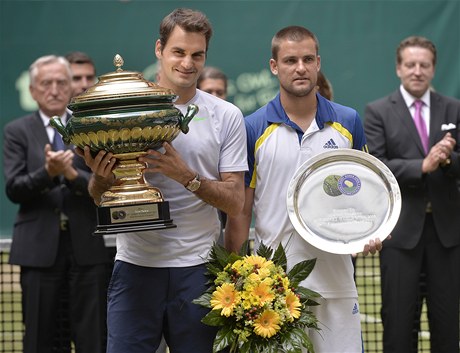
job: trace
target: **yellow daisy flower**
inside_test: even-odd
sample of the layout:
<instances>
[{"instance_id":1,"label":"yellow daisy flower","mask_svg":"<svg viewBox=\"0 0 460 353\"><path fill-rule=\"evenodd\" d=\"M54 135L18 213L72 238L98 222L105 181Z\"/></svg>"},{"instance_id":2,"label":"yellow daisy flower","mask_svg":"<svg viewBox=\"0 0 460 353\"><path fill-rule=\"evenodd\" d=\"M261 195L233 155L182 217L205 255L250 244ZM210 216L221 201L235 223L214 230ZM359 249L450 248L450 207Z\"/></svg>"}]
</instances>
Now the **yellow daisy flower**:
<instances>
[{"instance_id":1,"label":"yellow daisy flower","mask_svg":"<svg viewBox=\"0 0 460 353\"><path fill-rule=\"evenodd\" d=\"M274 265L272 261L265 258L261 256L255 255L250 255L245 258L247 264L251 266L252 268L261 269L272 269Z\"/></svg>"},{"instance_id":2,"label":"yellow daisy flower","mask_svg":"<svg viewBox=\"0 0 460 353\"><path fill-rule=\"evenodd\" d=\"M247 257L245 259L247 263L258 268L262 268L266 266L266 264L268 261L263 257L256 255L245 256Z\"/></svg>"},{"instance_id":3,"label":"yellow daisy flower","mask_svg":"<svg viewBox=\"0 0 460 353\"><path fill-rule=\"evenodd\" d=\"M251 286L245 286L244 290L240 292L241 299L240 304L242 308L246 310L258 304L258 298L256 298L253 294L253 287Z\"/></svg>"},{"instance_id":4,"label":"yellow daisy flower","mask_svg":"<svg viewBox=\"0 0 460 353\"><path fill-rule=\"evenodd\" d=\"M247 282L251 283L251 284L260 282L261 280L261 276L260 278L259 274L255 273L250 273L252 274L249 274L247 278Z\"/></svg>"},{"instance_id":5,"label":"yellow daisy flower","mask_svg":"<svg viewBox=\"0 0 460 353\"><path fill-rule=\"evenodd\" d=\"M212 297L210 301L213 311L214 310L222 309L221 315L228 316L232 315L234 309L239 302L240 298L239 293L235 289L234 285L230 283L224 283L213 292Z\"/></svg>"},{"instance_id":6,"label":"yellow daisy flower","mask_svg":"<svg viewBox=\"0 0 460 353\"><path fill-rule=\"evenodd\" d=\"M274 311L270 310L266 310L260 315L258 319L255 320L254 325L254 331L256 334L265 338L269 338L275 335L280 328L279 324L280 318L279 314Z\"/></svg>"},{"instance_id":7,"label":"yellow daisy flower","mask_svg":"<svg viewBox=\"0 0 460 353\"><path fill-rule=\"evenodd\" d=\"M240 272L241 269L244 265L244 261L240 260L235 261L231 266L231 269L233 269L237 271L238 272Z\"/></svg>"},{"instance_id":8,"label":"yellow daisy flower","mask_svg":"<svg viewBox=\"0 0 460 353\"><path fill-rule=\"evenodd\" d=\"M299 299L293 292L289 290L286 294L286 308L287 306L289 312L293 318L299 318L301 313L300 312L301 304Z\"/></svg>"},{"instance_id":9,"label":"yellow daisy flower","mask_svg":"<svg viewBox=\"0 0 460 353\"><path fill-rule=\"evenodd\" d=\"M270 276L270 270L267 268L261 268L257 270L257 273L261 279L263 279Z\"/></svg>"},{"instance_id":10,"label":"yellow daisy flower","mask_svg":"<svg viewBox=\"0 0 460 353\"><path fill-rule=\"evenodd\" d=\"M286 290L290 289L291 285L290 284L289 278L287 277L283 277L282 280L283 286L285 290Z\"/></svg>"},{"instance_id":11,"label":"yellow daisy flower","mask_svg":"<svg viewBox=\"0 0 460 353\"><path fill-rule=\"evenodd\" d=\"M253 287L254 288L252 292L253 295L258 298L261 304L268 303L266 302L270 302L275 298L274 294L271 289L272 285L272 280L268 278Z\"/></svg>"}]
</instances>

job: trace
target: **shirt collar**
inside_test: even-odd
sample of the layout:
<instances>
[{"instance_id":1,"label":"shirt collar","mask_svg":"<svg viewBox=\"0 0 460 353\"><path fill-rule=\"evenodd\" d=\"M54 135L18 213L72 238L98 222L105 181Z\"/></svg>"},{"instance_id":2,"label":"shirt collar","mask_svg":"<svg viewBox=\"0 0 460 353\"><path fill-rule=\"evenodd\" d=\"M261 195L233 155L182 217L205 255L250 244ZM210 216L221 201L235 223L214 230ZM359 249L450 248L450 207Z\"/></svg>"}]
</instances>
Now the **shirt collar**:
<instances>
[{"instance_id":1,"label":"shirt collar","mask_svg":"<svg viewBox=\"0 0 460 353\"><path fill-rule=\"evenodd\" d=\"M400 91L406 104L408 108L412 107L413 103L417 100L421 100L424 104L425 106L430 107L430 89L429 89L425 92L421 98L417 98L413 96L401 85L400 87Z\"/></svg>"},{"instance_id":2,"label":"shirt collar","mask_svg":"<svg viewBox=\"0 0 460 353\"><path fill-rule=\"evenodd\" d=\"M269 103L267 112L268 118L267 118L270 123L284 123L291 126L292 123L281 104L279 92L276 97ZM318 125L319 129L323 128L326 122L332 121L331 119L332 115L330 111L330 106L326 104L327 100L318 94L316 94L317 102L317 110L315 118L316 124Z\"/></svg>"}]
</instances>

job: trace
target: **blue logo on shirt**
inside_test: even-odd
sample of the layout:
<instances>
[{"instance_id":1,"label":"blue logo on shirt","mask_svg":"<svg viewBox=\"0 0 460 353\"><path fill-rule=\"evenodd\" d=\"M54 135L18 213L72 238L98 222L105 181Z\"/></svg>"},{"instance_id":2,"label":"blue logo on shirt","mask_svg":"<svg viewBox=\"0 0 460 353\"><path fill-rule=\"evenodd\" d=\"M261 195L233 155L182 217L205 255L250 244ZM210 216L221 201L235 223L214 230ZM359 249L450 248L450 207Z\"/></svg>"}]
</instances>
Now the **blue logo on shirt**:
<instances>
[{"instance_id":1,"label":"blue logo on shirt","mask_svg":"<svg viewBox=\"0 0 460 353\"><path fill-rule=\"evenodd\" d=\"M355 303L353 308L352 313L354 315L359 313L359 309L357 303Z\"/></svg>"},{"instance_id":2,"label":"blue logo on shirt","mask_svg":"<svg viewBox=\"0 0 460 353\"><path fill-rule=\"evenodd\" d=\"M323 147L325 149L338 149L338 147L333 139L332 138L326 142Z\"/></svg>"}]
</instances>

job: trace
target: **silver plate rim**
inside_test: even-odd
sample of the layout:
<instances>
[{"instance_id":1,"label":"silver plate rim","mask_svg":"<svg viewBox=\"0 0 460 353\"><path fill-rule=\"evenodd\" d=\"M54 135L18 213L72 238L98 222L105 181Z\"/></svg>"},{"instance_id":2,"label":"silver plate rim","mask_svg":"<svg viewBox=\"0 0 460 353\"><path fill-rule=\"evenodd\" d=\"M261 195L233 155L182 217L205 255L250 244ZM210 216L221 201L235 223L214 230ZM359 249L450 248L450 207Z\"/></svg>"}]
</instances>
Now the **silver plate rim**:
<instances>
[{"instance_id":1,"label":"silver plate rim","mask_svg":"<svg viewBox=\"0 0 460 353\"><path fill-rule=\"evenodd\" d=\"M388 237L398 221L401 210L402 201L399 185L395 177L388 167L381 161L369 153L358 150L350 149L338 149L335 150L323 152L305 161L296 171L291 179L287 190L286 201L289 218L294 228L301 237L306 241L317 248L326 252L338 254L352 254L362 252L366 244L371 240L378 238L382 241ZM304 183L306 175L319 166L338 161L356 162L368 167L369 163L381 172L382 182L390 186L389 192L392 197L390 215L382 225L373 233L364 238L346 243L328 241L314 233L308 228L304 226L302 221L298 219L296 210L295 199L295 194L299 187L299 183Z\"/></svg>"}]
</instances>

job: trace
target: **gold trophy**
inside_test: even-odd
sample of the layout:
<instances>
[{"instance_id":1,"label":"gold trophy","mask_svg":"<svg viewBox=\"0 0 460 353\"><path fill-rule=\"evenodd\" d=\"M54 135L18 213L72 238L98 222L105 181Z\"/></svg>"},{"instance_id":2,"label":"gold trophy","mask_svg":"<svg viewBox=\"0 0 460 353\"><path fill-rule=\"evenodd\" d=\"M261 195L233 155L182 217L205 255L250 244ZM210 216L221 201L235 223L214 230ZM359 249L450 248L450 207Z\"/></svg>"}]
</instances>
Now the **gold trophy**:
<instances>
[{"instance_id":1,"label":"gold trophy","mask_svg":"<svg viewBox=\"0 0 460 353\"><path fill-rule=\"evenodd\" d=\"M177 97L174 92L144 79L141 73L122 70L123 58L117 54L114 59L116 71L100 76L98 83L88 89L83 93L73 98L68 106L73 113L65 127L59 117L52 117L50 123L62 135L64 142L82 148L89 146L93 155L102 150L113 153L117 161L113 171L117 182L102 195L101 202L98 208L98 223L95 234L111 234L177 227L170 218L168 201L164 200L161 191L157 188L146 183L143 174L146 165L138 161L139 157L147 154L147 149L159 149L164 141L171 142L180 132L187 133L189 123L198 111L197 105L190 105L185 116L172 104Z\"/></svg>"}]
</instances>

